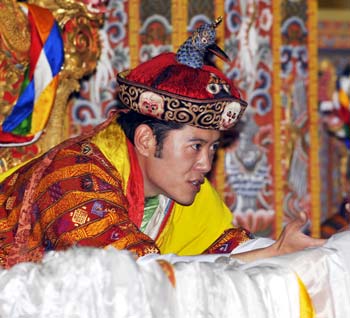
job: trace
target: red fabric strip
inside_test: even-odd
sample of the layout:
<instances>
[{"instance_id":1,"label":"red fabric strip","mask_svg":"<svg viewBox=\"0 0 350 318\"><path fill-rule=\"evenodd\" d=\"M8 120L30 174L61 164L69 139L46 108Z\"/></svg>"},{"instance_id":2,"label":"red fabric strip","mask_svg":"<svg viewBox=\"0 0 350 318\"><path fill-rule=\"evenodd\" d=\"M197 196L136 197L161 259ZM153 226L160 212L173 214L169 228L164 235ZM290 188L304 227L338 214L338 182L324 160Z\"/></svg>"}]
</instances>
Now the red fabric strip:
<instances>
[{"instance_id":1,"label":"red fabric strip","mask_svg":"<svg viewBox=\"0 0 350 318\"><path fill-rule=\"evenodd\" d=\"M171 200L170 206L169 207L163 220L159 230L156 238L155 240L156 242L160 234L164 229L169 219L169 217L173 211L174 206L175 202L176 201Z\"/></svg>"},{"instance_id":2,"label":"red fabric strip","mask_svg":"<svg viewBox=\"0 0 350 318\"><path fill-rule=\"evenodd\" d=\"M35 21L30 11L28 15L28 19L30 23L31 29L31 38L30 59L29 78L30 82L32 80L36 65L40 55L42 48L43 44L40 38L40 36L37 29L35 25Z\"/></svg>"},{"instance_id":3,"label":"red fabric strip","mask_svg":"<svg viewBox=\"0 0 350 318\"><path fill-rule=\"evenodd\" d=\"M30 4L31 5L27 5L29 11L32 18L35 23L35 26L40 37L42 43L45 43L50 34L52 28L55 20L50 10L47 9L36 5Z\"/></svg>"},{"instance_id":4,"label":"red fabric strip","mask_svg":"<svg viewBox=\"0 0 350 318\"><path fill-rule=\"evenodd\" d=\"M28 142L34 138L34 136L26 136L16 135L9 132L5 132L0 130L0 142L3 143L15 143Z\"/></svg>"},{"instance_id":5,"label":"red fabric strip","mask_svg":"<svg viewBox=\"0 0 350 318\"><path fill-rule=\"evenodd\" d=\"M130 175L128 181L126 195L129 204L129 208L128 213L130 218L135 225L140 228L144 212L144 197L143 178L140 166L139 166L136 154L133 146L129 140L127 140L127 144L130 160Z\"/></svg>"}]
</instances>

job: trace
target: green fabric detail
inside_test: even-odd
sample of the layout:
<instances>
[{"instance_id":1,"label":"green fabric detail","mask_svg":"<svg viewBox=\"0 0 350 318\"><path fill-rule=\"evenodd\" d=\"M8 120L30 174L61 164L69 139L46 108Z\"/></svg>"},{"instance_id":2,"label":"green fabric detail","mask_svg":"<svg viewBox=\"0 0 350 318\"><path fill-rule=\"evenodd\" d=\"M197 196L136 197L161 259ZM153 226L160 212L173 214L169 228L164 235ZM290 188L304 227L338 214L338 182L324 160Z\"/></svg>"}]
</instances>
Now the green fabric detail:
<instances>
[{"instance_id":1,"label":"green fabric detail","mask_svg":"<svg viewBox=\"0 0 350 318\"><path fill-rule=\"evenodd\" d=\"M17 135L21 135L24 136L28 134L30 132L31 128L31 122L32 114L30 114L27 118L22 121L12 132L13 133Z\"/></svg>"},{"instance_id":2,"label":"green fabric detail","mask_svg":"<svg viewBox=\"0 0 350 318\"><path fill-rule=\"evenodd\" d=\"M346 137L348 137L349 139L350 135L350 127L347 125L342 126L344 127Z\"/></svg>"},{"instance_id":3,"label":"green fabric detail","mask_svg":"<svg viewBox=\"0 0 350 318\"><path fill-rule=\"evenodd\" d=\"M159 198L160 197L157 196L153 197L147 198L145 202L144 213L141 225L141 231L144 231L155 212L159 204Z\"/></svg>"},{"instance_id":4,"label":"green fabric detail","mask_svg":"<svg viewBox=\"0 0 350 318\"><path fill-rule=\"evenodd\" d=\"M29 133L31 129L31 125L32 113L31 113L11 132L14 134L24 136L28 134ZM30 83L29 76L29 68L27 68L21 87L20 92L20 96L22 93Z\"/></svg>"}]
</instances>

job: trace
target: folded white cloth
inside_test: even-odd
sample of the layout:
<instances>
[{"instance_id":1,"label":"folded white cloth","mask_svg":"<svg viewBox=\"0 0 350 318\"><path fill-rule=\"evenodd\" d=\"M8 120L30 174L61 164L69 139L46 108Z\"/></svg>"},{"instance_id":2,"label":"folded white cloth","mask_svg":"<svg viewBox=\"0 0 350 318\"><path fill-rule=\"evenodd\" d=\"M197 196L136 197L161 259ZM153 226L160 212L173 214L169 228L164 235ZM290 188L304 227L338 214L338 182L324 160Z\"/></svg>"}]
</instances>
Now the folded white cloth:
<instances>
[{"instance_id":1,"label":"folded white cloth","mask_svg":"<svg viewBox=\"0 0 350 318\"><path fill-rule=\"evenodd\" d=\"M8 270L0 270L0 318L20 318L61 317L107 318L117 317L133 318L176 317L227 317L232 316L244 318L296 318L300 318L298 277L303 281L313 302L318 318L341 318L350 317L350 252L348 248L350 241L350 232L344 232L334 236L322 247L245 264L227 255L180 257L176 255L150 255L136 260L130 252L112 249L73 248L64 252L49 252L41 264L25 263L19 264ZM166 260L176 280L175 289L159 263L159 259ZM246 244L245 248L264 247L272 241L258 239Z\"/></svg>"},{"instance_id":2,"label":"folded white cloth","mask_svg":"<svg viewBox=\"0 0 350 318\"><path fill-rule=\"evenodd\" d=\"M137 265L131 253L112 249L73 248L64 252L51 252L46 255L42 264L23 263L15 266L9 270L0 270L0 318L35 318L96 317L100 318L123 317L171 317L174 299L174 290L167 277L156 262L150 263L141 267ZM162 298L166 300L165 306L161 303Z\"/></svg>"}]
</instances>

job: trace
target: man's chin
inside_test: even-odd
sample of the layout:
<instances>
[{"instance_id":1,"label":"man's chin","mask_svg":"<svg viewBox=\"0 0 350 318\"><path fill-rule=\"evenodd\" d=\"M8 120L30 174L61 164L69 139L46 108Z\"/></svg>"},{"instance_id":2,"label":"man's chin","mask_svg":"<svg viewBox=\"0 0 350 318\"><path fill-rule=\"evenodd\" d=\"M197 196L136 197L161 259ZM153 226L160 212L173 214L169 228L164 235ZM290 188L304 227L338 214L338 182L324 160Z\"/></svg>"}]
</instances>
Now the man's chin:
<instances>
[{"instance_id":1,"label":"man's chin","mask_svg":"<svg viewBox=\"0 0 350 318\"><path fill-rule=\"evenodd\" d=\"M171 199L177 203L184 206L188 206L192 205L195 200L195 198L198 193L192 192L184 192L182 193L172 193L174 194L168 193L164 193L165 196Z\"/></svg>"},{"instance_id":2,"label":"man's chin","mask_svg":"<svg viewBox=\"0 0 350 318\"><path fill-rule=\"evenodd\" d=\"M187 200L180 199L182 200L176 200L175 198L174 202L175 201L181 205L185 206L189 206L193 204L195 197L192 198Z\"/></svg>"}]
</instances>

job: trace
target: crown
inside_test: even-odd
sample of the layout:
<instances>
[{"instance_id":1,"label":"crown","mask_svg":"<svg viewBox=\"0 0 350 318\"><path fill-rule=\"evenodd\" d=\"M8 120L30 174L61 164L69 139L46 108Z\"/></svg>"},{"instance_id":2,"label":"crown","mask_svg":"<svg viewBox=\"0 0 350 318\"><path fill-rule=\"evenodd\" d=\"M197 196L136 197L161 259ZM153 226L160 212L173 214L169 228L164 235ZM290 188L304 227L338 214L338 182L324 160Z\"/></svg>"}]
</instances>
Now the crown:
<instances>
[{"instance_id":1,"label":"crown","mask_svg":"<svg viewBox=\"0 0 350 318\"><path fill-rule=\"evenodd\" d=\"M122 72L117 75L117 80L119 87L118 97L127 108L140 113L166 121L173 121L194 126L205 129L226 130L234 126L243 114L247 104L242 98L238 90L228 78L218 68L204 64L204 56L209 51L228 61L226 53L216 45L216 28L222 20L221 16L212 23L206 23L200 26L180 47L177 53L163 53L141 64L134 69Z\"/></svg>"}]
</instances>

